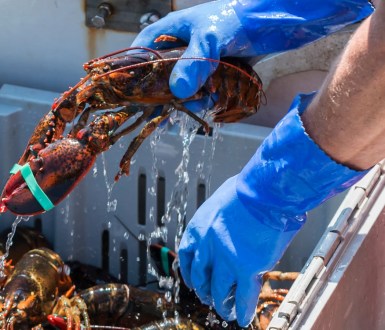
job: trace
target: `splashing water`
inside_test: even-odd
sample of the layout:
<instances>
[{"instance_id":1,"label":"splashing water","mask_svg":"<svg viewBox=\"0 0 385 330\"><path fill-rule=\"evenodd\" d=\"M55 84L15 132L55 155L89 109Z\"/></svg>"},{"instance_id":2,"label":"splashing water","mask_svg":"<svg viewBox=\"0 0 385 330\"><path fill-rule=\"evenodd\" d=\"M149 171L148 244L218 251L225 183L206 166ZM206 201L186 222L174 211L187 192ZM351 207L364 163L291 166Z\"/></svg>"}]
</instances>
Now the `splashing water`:
<instances>
[{"instance_id":1,"label":"splashing water","mask_svg":"<svg viewBox=\"0 0 385 330\"><path fill-rule=\"evenodd\" d=\"M182 116L180 123L180 135L182 139L182 159L175 171L177 177L177 181L173 189L170 200L167 204L165 213L162 218L162 222L165 226L171 222L172 218L172 214L175 214L176 222L176 233L174 238L175 248L177 252L182 235L187 211L188 191L189 176L188 169L190 158L190 146L196 135L198 128L197 123L186 116ZM173 289L173 294L174 300L177 304L179 302L180 280L176 274ZM175 261L172 266L175 274L179 273L176 270L179 262Z\"/></svg>"},{"instance_id":2,"label":"splashing water","mask_svg":"<svg viewBox=\"0 0 385 330\"><path fill-rule=\"evenodd\" d=\"M207 188L207 196L211 196L211 188L212 166L214 159L215 152L217 143L219 140L219 129L220 125L219 123L215 123L213 127L213 132L211 146L211 151L210 158L208 163L207 178L206 182Z\"/></svg>"},{"instance_id":3,"label":"splashing water","mask_svg":"<svg viewBox=\"0 0 385 330\"><path fill-rule=\"evenodd\" d=\"M13 242L13 238L16 232L17 225L22 221L28 221L30 218L30 216L17 216L12 224L11 228L11 232L7 235L7 240L6 242L4 254L0 257L0 277L4 277L5 276L4 271L4 267L7 257L8 259L10 247L12 246Z\"/></svg>"},{"instance_id":4,"label":"splashing water","mask_svg":"<svg viewBox=\"0 0 385 330\"><path fill-rule=\"evenodd\" d=\"M151 136L150 141L150 147L152 159L151 175L151 179L152 185L148 188L148 192L152 201L151 206L149 212L149 222L156 224L156 214L155 209L156 201L155 203L156 195L156 190L157 182L159 175L158 166L157 168L158 159L156 155L156 151L158 143L160 140L161 136L165 131L165 129L159 126ZM147 237L147 260L149 261L147 264L147 273L156 277L159 281L159 275L151 264L150 246L154 238L161 238L164 242L167 238L167 230L162 230L166 228L161 228L156 226L154 231Z\"/></svg>"},{"instance_id":5,"label":"splashing water","mask_svg":"<svg viewBox=\"0 0 385 330\"><path fill-rule=\"evenodd\" d=\"M165 129L161 127L158 127L152 135L150 139L150 147L152 158L152 165L151 172L152 186L148 188L148 191L151 196L156 196L156 185L159 174L157 165L158 159L156 155L156 148L161 136L165 131Z\"/></svg>"},{"instance_id":6,"label":"splashing water","mask_svg":"<svg viewBox=\"0 0 385 330\"><path fill-rule=\"evenodd\" d=\"M105 183L107 190L107 212L115 212L117 207L117 199L111 200L112 192L116 182L114 181L113 180L111 184L109 181L107 173L107 168L106 159L104 153L102 153L101 156L102 161L103 175Z\"/></svg>"},{"instance_id":7,"label":"splashing water","mask_svg":"<svg viewBox=\"0 0 385 330\"><path fill-rule=\"evenodd\" d=\"M173 286L174 292L174 301L177 305L179 303L180 299L179 295L180 289L180 285L181 279L180 279L178 270L179 266L179 261L177 257L172 264L172 269L175 276L174 283L174 288Z\"/></svg>"},{"instance_id":8,"label":"splashing water","mask_svg":"<svg viewBox=\"0 0 385 330\"><path fill-rule=\"evenodd\" d=\"M63 218L63 223L65 224L69 224L70 220L70 216L69 218L70 212L70 200L68 195L67 197L64 204L60 209L60 213Z\"/></svg>"},{"instance_id":9,"label":"splashing water","mask_svg":"<svg viewBox=\"0 0 385 330\"><path fill-rule=\"evenodd\" d=\"M198 129L197 123L187 116L183 116L180 124L181 126L180 135L182 138L182 159L175 172L177 177L177 181L172 192L170 200L167 204L166 211L161 223L168 224L171 220L171 214L173 211L176 215L176 224L175 251L177 251L179 246L180 240L182 236L185 218L186 218L187 209L188 187L189 179L188 167L190 159L190 152L189 152L191 144L195 137Z\"/></svg>"}]
</instances>

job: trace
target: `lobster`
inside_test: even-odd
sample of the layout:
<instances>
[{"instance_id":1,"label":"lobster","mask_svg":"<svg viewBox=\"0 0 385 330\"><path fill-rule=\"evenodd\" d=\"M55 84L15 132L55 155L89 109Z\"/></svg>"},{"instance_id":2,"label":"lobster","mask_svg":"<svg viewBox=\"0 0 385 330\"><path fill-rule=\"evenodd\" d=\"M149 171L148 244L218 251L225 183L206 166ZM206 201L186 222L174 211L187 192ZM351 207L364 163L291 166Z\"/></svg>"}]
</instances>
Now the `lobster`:
<instances>
[{"instance_id":1,"label":"lobster","mask_svg":"<svg viewBox=\"0 0 385 330\"><path fill-rule=\"evenodd\" d=\"M234 58L225 58L218 61L211 59L195 58L195 60L210 61L218 68L195 95L186 99L178 99L171 93L168 81L175 62L178 61L186 48L178 48L160 51L139 47L139 51L118 56L119 52L89 61L84 65L87 75L77 84L54 102L50 111L40 121L31 137L23 154L18 162L18 166L7 182L1 196L0 213L8 210L19 215L29 215L42 213L56 205L74 188L90 169L97 155L105 151L119 139L145 123L139 135L133 139L121 161L119 173L115 177L116 182L123 174L129 175L130 160L145 139L164 121L175 111L184 112L199 122L208 133L209 127L207 122L185 107L184 102L192 100L201 100L208 97L215 103L210 112L213 121L222 123L235 122L253 114L258 110L263 94L261 80L250 66ZM40 190L48 196L49 207L44 206L32 190ZM27 184L21 168L28 169L28 175L36 181L32 186ZM112 121L107 125L109 130L101 132L100 121ZM138 116L129 126L117 131L128 119ZM72 121L73 125L67 137L63 138L66 125ZM88 124L90 113L102 112L95 120ZM156 115L159 105L163 109ZM121 118L113 119L114 115Z\"/></svg>"},{"instance_id":2,"label":"lobster","mask_svg":"<svg viewBox=\"0 0 385 330\"><path fill-rule=\"evenodd\" d=\"M61 295L68 294L73 291L72 281L67 273L67 269L59 255L45 247L28 251L15 266L12 272L8 277L0 294L0 325L1 329L30 329L35 326L46 320L47 315L51 314L52 309Z\"/></svg>"},{"instance_id":3,"label":"lobster","mask_svg":"<svg viewBox=\"0 0 385 330\"><path fill-rule=\"evenodd\" d=\"M223 322L218 315L207 306L202 304L192 291L187 288L181 281L180 304L175 304L172 300L166 299L164 294L141 288L137 288L123 283L106 283L94 286L79 292L73 297L64 296L60 297L51 314L47 318L50 324L63 330L84 328L89 329L95 327L107 327L111 329L211 329L222 329ZM270 281L293 281L299 273L283 273L279 271L272 271L266 273L263 277L264 284L259 297L260 301L257 310L257 315L248 329L255 329L262 330L266 329L273 313L278 307L284 298L288 290L271 288ZM151 244L150 249L151 255L156 264L157 270L168 276L176 276L175 271L171 266L176 256L174 252L159 244ZM234 320L226 324L226 328L231 330L241 329ZM166 256L168 261L164 262ZM178 317L172 319L173 315ZM163 259L162 263L159 258Z\"/></svg>"},{"instance_id":4,"label":"lobster","mask_svg":"<svg viewBox=\"0 0 385 330\"><path fill-rule=\"evenodd\" d=\"M162 319L175 306L171 303L167 302L163 294L144 289L138 288L120 283L107 283L94 286L81 291L71 298L64 296L60 297L58 302L52 312L48 317L49 323L64 330L69 329L91 328L91 324L101 326L136 327Z\"/></svg>"},{"instance_id":5,"label":"lobster","mask_svg":"<svg viewBox=\"0 0 385 330\"><path fill-rule=\"evenodd\" d=\"M289 290L284 288L273 289L270 282L271 280L278 281L295 281L299 274L298 272L289 272L271 271L264 274L263 279L263 284L262 289L259 296L259 300L257 308L257 316L254 321L257 330L266 330L274 314L278 309L287 294Z\"/></svg>"}]
</instances>

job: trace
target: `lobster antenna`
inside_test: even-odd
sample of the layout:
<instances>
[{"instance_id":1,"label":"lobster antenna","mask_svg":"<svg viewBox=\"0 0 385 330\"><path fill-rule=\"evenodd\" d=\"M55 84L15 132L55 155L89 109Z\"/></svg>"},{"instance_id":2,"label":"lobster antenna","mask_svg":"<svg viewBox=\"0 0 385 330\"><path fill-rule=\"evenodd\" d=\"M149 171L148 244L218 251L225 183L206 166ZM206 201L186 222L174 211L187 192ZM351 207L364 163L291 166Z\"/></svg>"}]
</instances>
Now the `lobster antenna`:
<instances>
[{"instance_id":1,"label":"lobster antenna","mask_svg":"<svg viewBox=\"0 0 385 330\"><path fill-rule=\"evenodd\" d=\"M84 64L86 66L96 62L103 59L117 55L121 53L133 50L145 50L154 54L160 59L162 58L160 53L157 51L153 49L146 47L142 46L138 46L136 47L132 47L126 48L107 54L97 58L91 60Z\"/></svg>"},{"instance_id":2,"label":"lobster antenna","mask_svg":"<svg viewBox=\"0 0 385 330\"><path fill-rule=\"evenodd\" d=\"M72 87L67 91L62 94L58 99L56 99L52 105L51 109L54 110L56 109L60 102L64 99L68 97L68 95L75 91L75 90L86 82L91 77L91 73L89 73L79 81L76 85Z\"/></svg>"},{"instance_id":3,"label":"lobster antenna","mask_svg":"<svg viewBox=\"0 0 385 330\"><path fill-rule=\"evenodd\" d=\"M259 86L261 86L261 82L244 70L230 63L220 60L213 59L209 58L199 57L187 57L183 58L170 58L147 61L148 62L138 63L119 68L110 71L99 75L95 77L94 76L94 80L97 80L112 73L119 72L128 69L132 69L144 66L150 64L162 63L167 62L171 62L181 60L196 60L207 61L224 65L232 68L247 76L247 77Z\"/></svg>"}]
</instances>

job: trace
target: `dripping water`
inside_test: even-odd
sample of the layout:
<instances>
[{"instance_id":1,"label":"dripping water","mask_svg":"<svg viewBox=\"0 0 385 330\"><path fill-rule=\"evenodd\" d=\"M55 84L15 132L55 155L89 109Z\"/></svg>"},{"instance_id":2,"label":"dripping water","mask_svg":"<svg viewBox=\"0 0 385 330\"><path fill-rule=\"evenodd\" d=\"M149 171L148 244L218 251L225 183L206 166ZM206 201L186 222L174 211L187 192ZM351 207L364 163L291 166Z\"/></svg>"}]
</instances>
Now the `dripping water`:
<instances>
[{"instance_id":1,"label":"dripping water","mask_svg":"<svg viewBox=\"0 0 385 330\"><path fill-rule=\"evenodd\" d=\"M64 203L62 205L59 210L63 223L67 225L69 224L70 205L70 198L71 197L67 196Z\"/></svg>"},{"instance_id":2,"label":"dripping water","mask_svg":"<svg viewBox=\"0 0 385 330\"><path fill-rule=\"evenodd\" d=\"M177 177L177 181L173 190L170 201L167 205L164 220L165 223L170 222L171 218L171 212L174 211L176 215L177 223L175 241L175 250L177 251L179 246L180 240L182 236L187 210L188 187L189 179L188 167L190 159L190 146L196 135L198 128L197 123L187 116L183 116L182 118L180 134L182 138L182 159L175 172Z\"/></svg>"},{"instance_id":3,"label":"dripping water","mask_svg":"<svg viewBox=\"0 0 385 330\"><path fill-rule=\"evenodd\" d=\"M113 212L115 212L117 207L117 199L111 199L112 193L114 187L116 182L113 180L110 184L109 179L107 173L107 164L105 156L103 152L101 155L102 163L103 176L105 183L107 191L107 211L108 213Z\"/></svg>"},{"instance_id":4,"label":"dripping water","mask_svg":"<svg viewBox=\"0 0 385 330\"><path fill-rule=\"evenodd\" d=\"M0 278L2 278L5 276L4 271L4 266L7 258L8 258L10 249L13 244L13 238L16 232L17 225L22 221L28 221L30 218L30 216L17 216L12 224L10 233L8 233L6 242L4 254L0 257Z\"/></svg>"},{"instance_id":5,"label":"dripping water","mask_svg":"<svg viewBox=\"0 0 385 330\"><path fill-rule=\"evenodd\" d=\"M149 194L154 197L156 196L156 186L157 180L159 176L158 165L157 167L158 159L156 153L157 146L161 136L165 131L165 129L161 127L158 127L152 135L150 139L150 150L152 158L151 177L152 185L148 189Z\"/></svg>"},{"instance_id":6,"label":"dripping water","mask_svg":"<svg viewBox=\"0 0 385 330\"><path fill-rule=\"evenodd\" d=\"M188 171L188 167L190 159L190 146L196 135L198 128L198 124L189 117L184 115L179 119L180 134L179 134L182 140L182 158L180 163L175 170L177 181L172 191L170 199L166 206L166 210L161 222L166 225L172 222L172 214L174 214L176 219L176 231L174 239L175 251L178 251L179 244L182 236L187 211L189 175ZM179 302L180 278L174 278L173 294L174 300L177 304ZM178 265L177 260L171 267L177 267ZM173 272L176 274L179 272Z\"/></svg>"},{"instance_id":7,"label":"dripping water","mask_svg":"<svg viewBox=\"0 0 385 330\"><path fill-rule=\"evenodd\" d=\"M153 239L160 239L163 241L167 241L167 228L163 226L162 227L156 226L156 214L155 209L156 201L157 183L159 175L158 166L158 159L156 151L160 140L161 136L165 131L164 127L158 127L153 133L150 138L150 151L152 159L151 174L151 185L148 189L148 192L151 199L150 204L151 206L149 212L149 222L155 224L155 229L148 235L147 240L147 273L155 277L159 282L159 275L154 268L151 263L150 246L152 243Z\"/></svg>"},{"instance_id":8,"label":"dripping water","mask_svg":"<svg viewBox=\"0 0 385 330\"><path fill-rule=\"evenodd\" d=\"M212 136L211 149L210 158L208 163L207 176L206 184L207 188L207 196L211 196L211 181L213 164L215 153L217 143L219 140L219 129L220 125L219 123L215 123L213 127L213 132Z\"/></svg>"}]
</instances>

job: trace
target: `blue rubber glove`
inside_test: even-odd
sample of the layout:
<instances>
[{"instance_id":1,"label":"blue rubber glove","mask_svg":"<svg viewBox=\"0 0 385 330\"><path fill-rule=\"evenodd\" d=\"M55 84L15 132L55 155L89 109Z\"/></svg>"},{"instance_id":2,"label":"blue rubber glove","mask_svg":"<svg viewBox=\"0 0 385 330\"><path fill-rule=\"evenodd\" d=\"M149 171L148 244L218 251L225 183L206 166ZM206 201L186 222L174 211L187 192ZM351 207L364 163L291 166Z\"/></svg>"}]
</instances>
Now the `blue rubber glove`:
<instances>
[{"instance_id":1,"label":"blue rubber glove","mask_svg":"<svg viewBox=\"0 0 385 330\"><path fill-rule=\"evenodd\" d=\"M325 154L309 137L304 130L299 114L307 106L311 96L301 96L296 99L292 106L292 110L281 120L260 147L241 173L229 179L201 206L187 226L180 244L179 253L181 272L185 282L189 287L194 289L203 303L213 305L218 313L226 320L237 320L240 326L247 326L254 318L263 273L272 269L280 258L293 238L306 220L306 212L338 193L348 188L362 177L367 171L358 172L336 163Z\"/></svg>"},{"instance_id":2,"label":"blue rubber glove","mask_svg":"<svg viewBox=\"0 0 385 330\"><path fill-rule=\"evenodd\" d=\"M224 56L240 56L245 57L254 56L296 48L336 31L351 23L357 22L370 14L373 9L367 0L267 0L225 0L223 1L213 1L172 13L144 29L133 42L133 46L147 46L155 49L163 46L153 42L158 36L164 34L174 36L188 43L188 47L183 57L198 57L209 58L217 60ZM203 85L207 78L215 69L217 64L207 61L194 61L184 60L177 63L170 78L170 87L173 94L179 98L186 98L192 96ZM171 42L166 45L172 47Z\"/></svg>"}]
</instances>

